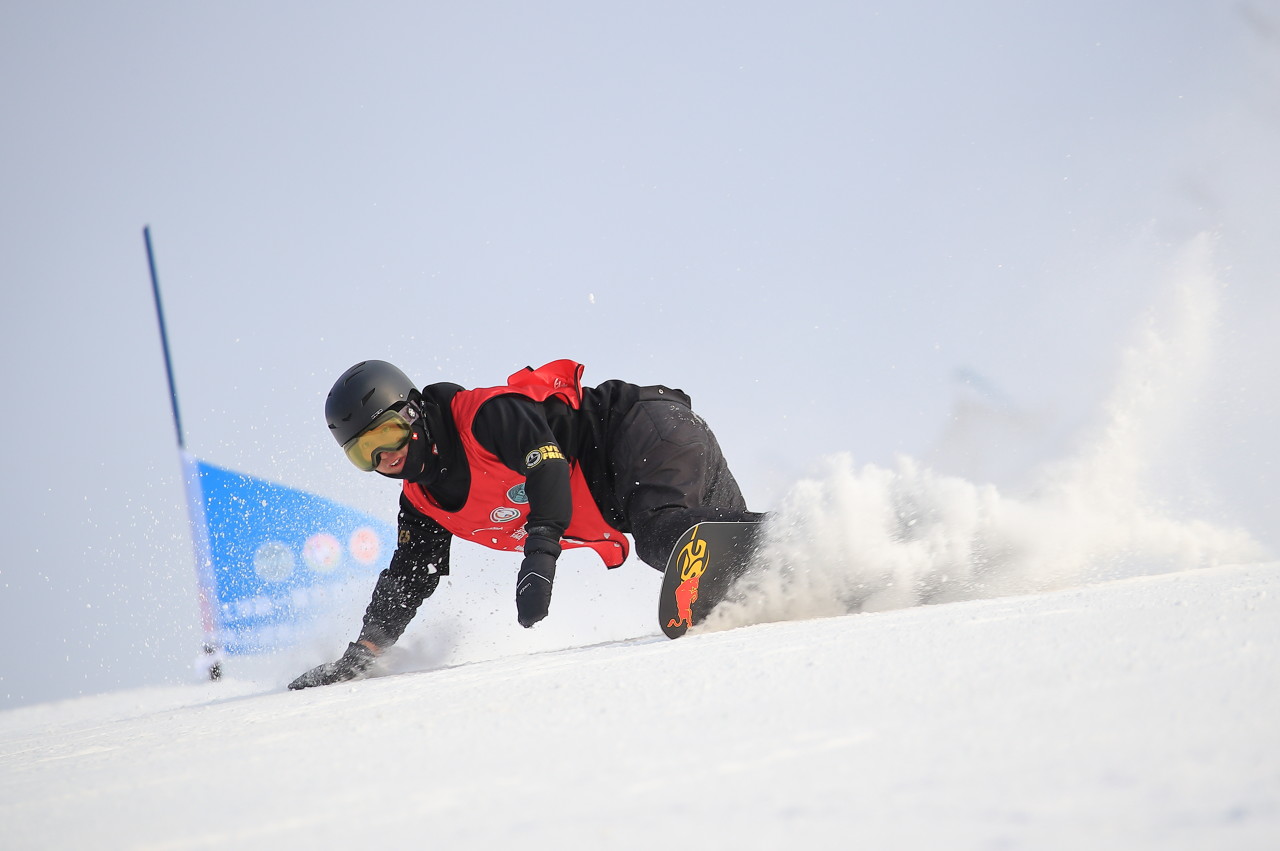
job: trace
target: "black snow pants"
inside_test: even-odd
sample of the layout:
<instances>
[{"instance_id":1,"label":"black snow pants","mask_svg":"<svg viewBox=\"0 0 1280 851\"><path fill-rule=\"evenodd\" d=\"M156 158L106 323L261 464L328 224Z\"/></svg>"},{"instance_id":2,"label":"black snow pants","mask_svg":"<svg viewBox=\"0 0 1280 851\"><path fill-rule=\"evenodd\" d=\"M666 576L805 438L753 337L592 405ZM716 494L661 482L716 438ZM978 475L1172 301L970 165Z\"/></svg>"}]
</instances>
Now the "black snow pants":
<instances>
[{"instance_id":1,"label":"black snow pants","mask_svg":"<svg viewBox=\"0 0 1280 851\"><path fill-rule=\"evenodd\" d=\"M664 570L673 545L685 531L697 522L721 520L761 520L765 515L750 511L713 433L704 420L691 409L689 397L679 391L664 387L643 387L638 400L610 435L610 453L615 497L628 521L639 557L655 569Z\"/></svg>"}]
</instances>

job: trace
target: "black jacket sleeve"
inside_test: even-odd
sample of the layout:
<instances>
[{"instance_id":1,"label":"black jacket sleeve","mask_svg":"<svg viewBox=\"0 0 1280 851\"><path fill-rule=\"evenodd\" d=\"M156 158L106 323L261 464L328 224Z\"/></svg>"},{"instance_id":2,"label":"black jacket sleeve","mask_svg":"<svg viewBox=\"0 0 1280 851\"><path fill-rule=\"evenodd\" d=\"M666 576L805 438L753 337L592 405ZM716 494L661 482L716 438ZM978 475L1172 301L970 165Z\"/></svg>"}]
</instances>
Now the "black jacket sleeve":
<instances>
[{"instance_id":1,"label":"black jacket sleeve","mask_svg":"<svg viewBox=\"0 0 1280 851\"><path fill-rule=\"evenodd\" d=\"M441 576L448 574L450 549L452 535L435 521L414 510L402 496L398 524L398 544L388 567L380 574L365 614L359 640L367 640L381 648L394 644L416 614L423 601L435 591Z\"/></svg>"},{"instance_id":2,"label":"black jacket sleeve","mask_svg":"<svg viewBox=\"0 0 1280 851\"><path fill-rule=\"evenodd\" d=\"M539 536L558 542L571 521L573 508L568 458L548 419L543 404L518 395L496 396L481 406L474 420L473 431L480 444L493 453L508 467L525 476L529 510L526 526L532 536Z\"/></svg>"}]
</instances>

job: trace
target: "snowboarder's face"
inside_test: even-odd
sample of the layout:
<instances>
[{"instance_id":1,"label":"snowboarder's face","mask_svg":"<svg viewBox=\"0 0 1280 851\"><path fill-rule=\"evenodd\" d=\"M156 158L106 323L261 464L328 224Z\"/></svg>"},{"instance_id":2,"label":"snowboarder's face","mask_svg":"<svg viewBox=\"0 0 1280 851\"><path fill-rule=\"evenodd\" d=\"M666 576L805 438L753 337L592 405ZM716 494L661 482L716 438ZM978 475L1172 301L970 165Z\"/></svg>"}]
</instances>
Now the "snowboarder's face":
<instances>
[{"instance_id":1,"label":"snowboarder's face","mask_svg":"<svg viewBox=\"0 0 1280 851\"><path fill-rule=\"evenodd\" d=\"M408 453L408 448L407 444L394 450L380 452L378 464L375 469L378 473L385 475L395 475L401 473Z\"/></svg>"},{"instance_id":2,"label":"snowboarder's face","mask_svg":"<svg viewBox=\"0 0 1280 851\"><path fill-rule=\"evenodd\" d=\"M378 469L383 455L403 448L410 439L413 421L416 417L416 411L408 419L395 409L385 411L368 427L343 445L343 449L349 460L361 470L370 471Z\"/></svg>"}]
</instances>

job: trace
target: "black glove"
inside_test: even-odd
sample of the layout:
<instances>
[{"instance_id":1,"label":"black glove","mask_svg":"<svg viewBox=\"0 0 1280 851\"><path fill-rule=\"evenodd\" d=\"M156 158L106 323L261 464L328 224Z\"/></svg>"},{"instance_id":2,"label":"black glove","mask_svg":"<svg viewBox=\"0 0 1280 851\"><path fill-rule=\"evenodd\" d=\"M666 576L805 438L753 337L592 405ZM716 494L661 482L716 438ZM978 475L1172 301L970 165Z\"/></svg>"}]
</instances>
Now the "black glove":
<instances>
[{"instance_id":1,"label":"black glove","mask_svg":"<svg viewBox=\"0 0 1280 851\"><path fill-rule=\"evenodd\" d=\"M527 629L545 618L548 612L556 566L556 561L561 549L558 542L550 539L531 535L525 546L525 555L517 577L516 601L519 623Z\"/></svg>"},{"instance_id":2,"label":"black glove","mask_svg":"<svg viewBox=\"0 0 1280 851\"><path fill-rule=\"evenodd\" d=\"M341 658L333 662L318 666L300 676L289 684L289 689L294 690L337 683L365 677L377 657L367 646L357 643L351 643Z\"/></svg>"}]
</instances>

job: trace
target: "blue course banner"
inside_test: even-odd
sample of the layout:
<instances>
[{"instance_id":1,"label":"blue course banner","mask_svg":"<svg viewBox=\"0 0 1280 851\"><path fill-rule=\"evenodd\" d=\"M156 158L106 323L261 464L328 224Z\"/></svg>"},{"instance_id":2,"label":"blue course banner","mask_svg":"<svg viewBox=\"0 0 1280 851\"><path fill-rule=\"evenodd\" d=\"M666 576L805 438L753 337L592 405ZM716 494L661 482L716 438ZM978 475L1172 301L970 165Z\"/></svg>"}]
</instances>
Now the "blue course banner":
<instances>
[{"instance_id":1,"label":"blue course banner","mask_svg":"<svg viewBox=\"0 0 1280 851\"><path fill-rule=\"evenodd\" d=\"M199 486L191 488L193 532L195 538L202 595L216 644L229 655L276 651L296 643L303 627L338 585L354 578L373 578L388 562L394 547L394 530L389 524L322 497L189 458L188 470L195 473Z\"/></svg>"}]
</instances>

